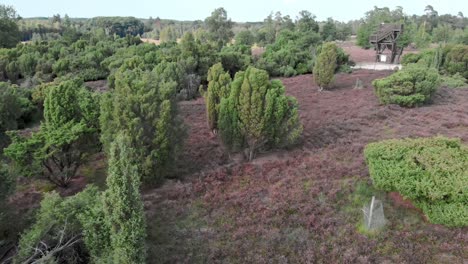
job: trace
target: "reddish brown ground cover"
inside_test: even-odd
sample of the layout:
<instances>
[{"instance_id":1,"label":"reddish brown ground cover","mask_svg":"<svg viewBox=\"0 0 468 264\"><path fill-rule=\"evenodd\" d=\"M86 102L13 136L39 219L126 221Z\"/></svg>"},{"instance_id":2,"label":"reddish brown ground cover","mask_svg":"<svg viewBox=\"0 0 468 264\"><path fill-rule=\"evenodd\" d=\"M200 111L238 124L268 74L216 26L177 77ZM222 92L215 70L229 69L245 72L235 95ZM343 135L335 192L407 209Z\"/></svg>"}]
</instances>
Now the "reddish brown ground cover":
<instances>
[{"instance_id":1,"label":"reddish brown ground cover","mask_svg":"<svg viewBox=\"0 0 468 264\"><path fill-rule=\"evenodd\" d=\"M203 99L181 103L181 113L190 130L184 153L180 160L179 180L170 181L160 188L144 191L144 197L149 229L150 258L153 263L203 263L207 262L222 263L462 263L468 259L468 229L456 228L451 229L426 223L417 211L400 205L383 193L373 190L362 153L365 145L370 142L383 139L442 135L459 138L468 143L468 89L442 89L435 95L433 105L412 109L408 109L393 105L381 106L374 94L370 81L392 73L359 70L351 74L339 74L334 90L318 92L311 75L282 79L288 93L298 98L304 131L300 143L288 150L279 150L261 154L251 163L235 162L225 154L219 140L207 130ZM377 234L365 235L360 231L361 207L373 194L384 201L384 208L388 222L386 228ZM364 89L353 89L357 77L364 82Z\"/></svg>"}]
</instances>

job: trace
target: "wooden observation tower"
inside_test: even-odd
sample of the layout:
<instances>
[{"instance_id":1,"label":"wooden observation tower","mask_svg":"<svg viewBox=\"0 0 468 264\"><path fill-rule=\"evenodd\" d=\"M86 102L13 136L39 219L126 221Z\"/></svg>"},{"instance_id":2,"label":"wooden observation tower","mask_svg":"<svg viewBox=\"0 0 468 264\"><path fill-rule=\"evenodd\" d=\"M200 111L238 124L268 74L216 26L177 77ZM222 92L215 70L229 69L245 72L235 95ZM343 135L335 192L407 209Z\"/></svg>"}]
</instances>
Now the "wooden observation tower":
<instances>
[{"instance_id":1,"label":"wooden observation tower","mask_svg":"<svg viewBox=\"0 0 468 264\"><path fill-rule=\"evenodd\" d=\"M372 46L373 44L376 51L376 61L383 61L393 63L397 60L398 62L403 51L403 47L399 48L397 44L398 40L402 34L404 28L403 24L381 24L379 29L377 32L370 36L369 41ZM390 50L391 53L390 57L390 61L387 60L385 55L383 54L386 49Z\"/></svg>"}]
</instances>

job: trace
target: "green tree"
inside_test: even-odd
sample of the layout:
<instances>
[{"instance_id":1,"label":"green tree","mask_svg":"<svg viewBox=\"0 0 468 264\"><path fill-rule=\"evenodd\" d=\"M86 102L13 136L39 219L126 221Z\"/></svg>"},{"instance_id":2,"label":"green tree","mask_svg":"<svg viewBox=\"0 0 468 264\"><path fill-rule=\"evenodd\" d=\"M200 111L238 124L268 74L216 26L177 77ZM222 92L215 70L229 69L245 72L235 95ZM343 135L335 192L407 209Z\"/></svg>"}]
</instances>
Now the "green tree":
<instances>
[{"instance_id":1,"label":"green tree","mask_svg":"<svg viewBox=\"0 0 468 264\"><path fill-rule=\"evenodd\" d=\"M3 149L8 143L8 138L6 134L6 131L18 129L18 120L22 114L21 103L20 99L11 86L6 83L0 83L0 149Z\"/></svg>"},{"instance_id":2,"label":"green tree","mask_svg":"<svg viewBox=\"0 0 468 264\"><path fill-rule=\"evenodd\" d=\"M216 8L211 14L211 16L205 19L205 23L211 40L216 43L219 49L220 49L232 40L230 39L235 36L232 30L233 23L227 16L227 11L223 8Z\"/></svg>"},{"instance_id":3,"label":"green tree","mask_svg":"<svg viewBox=\"0 0 468 264\"><path fill-rule=\"evenodd\" d=\"M19 29L17 24L18 16L15 9L11 6L7 6L0 3L0 48L10 48L15 47L20 40L20 36Z\"/></svg>"},{"instance_id":4,"label":"green tree","mask_svg":"<svg viewBox=\"0 0 468 264\"><path fill-rule=\"evenodd\" d=\"M324 88L329 88L332 84L334 80L334 76L335 70L337 66L337 48L336 44L332 42L328 42L323 44L320 54L319 54L315 65L313 71L314 76L314 80L321 90Z\"/></svg>"},{"instance_id":5,"label":"green tree","mask_svg":"<svg viewBox=\"0 0 468 264\"><path fill-rule=\"evenodd\" d=\"M279 80L270 81L266 71L250 67L244 72L242 71L237 73L231 85L231 90L228 98L223 98L221 101L218 125L221 137L225 145L230 151L247 150L246 155L250 161L253 159L256 152L261 148L272 148L290 144L296 141L302 132L302 126L300 123L298 115L298 107L296 99L285 95L285 88Z\"/></svg>"},{"instance_id":6,"label":"green tree","mask_svg":"<svg viewBox=\"0 0 468 264\"><path fill-rule=\"evenodd\" d=\"M235 44L238 45L244 45L251 46L253 45L255 41L254 36L250 30L244 30L240 32L235 36Z\"/></svg>"},{"instance_id":7,"label":"green tree","mask_svg":"<svg viewBox=\"0 0 468 264\"><path fill-rule=\"evenodd\" d=\"M160 39L161 43L169 42L173 42L177 40L177 37L172 26L168 26L163 29L162 30L160 34L159 41Z\"/></svg>"},{"instance_id":8,"label":"green tree","mask_svg":"<svg viewBox=\"0 0 468 264\"><path fill-rule=\"evenodd\" d=\"M112 144L110 149L109 168L109 174L107 178L107 182L108 188L105 192L103 198L105 217L107 224L110 228L110 247L112 251L111 256L112 263L145 263L146 254L145 243L146 231L142 199L139 191L141 178L137 164L139 164L138 155L132 147L132 140L127 136L120 134Z\"/></svg>"},{"instance_id":9,"label":"green tree","mask_svg":"<svg viewBox=\"0 0 468 264\"><path fill-rule=\"evenodd\" d=\"M386 7L380 8L374 5L374 9L366 12L365 17L363 23L359 27L357 34L357 44L362 47L367 49L371 47L369 43L369 37L377 31L382 23L405 23L405 16L401 7L398 7L393 11ZM406 45L410 43L405 43Z\"/></svg>"},{"instance_id":10,"label":"green tree","mask_svg":"<svg viewBox=\"0 0 468 264\"><path fill-rule=\"evenodd\" d=\"M115 90L109 94L103 97L101 104L101 113L100 120L102 132L101 141L108 152L116 132L125 131L132 136L132 143L137 151L140 173L144 181L159 181L169 174L174 165L176 157L184 138L184 131L181 120L177 115L177 111L175 98L177 82L163 74L164 70L158 67L154 71L150 72L136 68L132 70L120 69L115 76Z\"/></svg>"},{"instance_id":11,"label":"green tree","mask_svg":"<svg viewBox=\"0 0 468 264\"><path fill-rule=\"evenodd\" d=\"M424 23L420 25L416 35L414 38L416 46L420 49L425 48L426 48L430 45L431 41L431 36L426 32L426 28L425 24L427 23Z\"/></svg>"},{"instance_id":12,"label":"green tree","mask_svg":"<svg viewBox=\"0 0 468 264\"><path fill-rule=\"evenodd\" d=\"M229 94L230 85L232 80L229 73L225 72L221 63L217 63L210 68L208 72L208 82L209 82L206 94L206 107L208 123L209 128L215 133L216 133L218 126L217 122L218 122L219 111L221 99L227 97Z\"/></svg>"},{"instance_id":13,"label":"green tree","mask_svg":"<svg viewBox=\"0 0 468 264\"><path fill-rule=\"evenodd\" d=\"M99 107L98 98L84 87L82 81L73 80L63 82L48 89L44 104L44 121L41 125L40 130L28 138L20 136L16 133L11 133L12 144L3 151L13 161L16 167L29 175L37 174L38 170L45 169L47 178L58 186L67 187L81 165L94 153L99 149L98 138L98 121Z\"/></svg>"},{"instance_id":14,"label":"green tree","mask_svg":"<svg viewBox=\"0 0 468 264\"><path fill-rule=\"evenodd\" d=\"M319 31L319 26L315 19L316 19L316 16L312 14L308 11L307 10L303 10L299 12L299 18L296 23L296 27L299 32L310 32L312 31L318 33Z\"/></svg>"},{"instance_id":15,"label":"green tree","mask_svg":"<svg viewBox=\"0 0 468 264\"><path fill-rule=\"evenodd\" d=\"M454 32L449 24L445 23L443 24L439 24L439 26L433 30L433 41L436 42L441 42L445 44L450 41L450 40L452 37Z\"/></svg>"},{"instance_id":16,"label":"green tree","mask_svg":"<svg viewBox=\"0 0 468 264\"><path fill-rule=\"evenodd\" d=\"M82 214L90 210L100 203L100 194L97 188L93 186L89 186L83 191L71 197L62 198L57 192L46 193L35 216L35 220L31 227L22 234L18 246L18 252L14 259L14 263L76 263L77 258L85 262L89 261L87 252L82 240Z\"/></svg>"},{"instance_id":17,"label":"green tree","mask_svg":"<svg viewBox=\"0 0 468 264\"><path fill-rule=\"evenodd\" d=\"M337 28L335 22L332 18L328 18L326 23L325 24L322 29L321 35L323 40L326 41L333 41L337 39Z\"/></svg>"}]
</instances>

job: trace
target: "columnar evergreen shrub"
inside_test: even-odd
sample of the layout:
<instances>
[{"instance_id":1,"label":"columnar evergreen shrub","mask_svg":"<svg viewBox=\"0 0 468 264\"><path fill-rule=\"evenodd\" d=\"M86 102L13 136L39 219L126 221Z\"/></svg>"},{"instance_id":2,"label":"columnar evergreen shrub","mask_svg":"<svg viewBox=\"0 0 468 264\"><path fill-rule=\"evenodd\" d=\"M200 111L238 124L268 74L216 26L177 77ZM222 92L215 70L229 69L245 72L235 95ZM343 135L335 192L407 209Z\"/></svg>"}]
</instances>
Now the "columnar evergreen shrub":
<instances>
[{"instance_id":1,"label":"columnar evergreen shrub","mask_svg":"<svg viewBox=\"0 0 468 264\"><path fill-rule=\"evenodd\" d=\"M145 245L145 239L146 235L143 205L139 189L141 180L140 179L136 149L133 149L131 139L127 136L120 134L112 144L110 151L109 166L109 174L107 180L108 188L103 195L103 200L104 218L108 227L110 227L109 234L111 251L110 256L111 263L145 263L146 254Z\"/></svg>"},{"instance_id":2,"label":"columnar evergreen shrub","mask_svg":"<svg viewBox=\"0 0 468 264\"><path fill-rule=\"evenodd\" d=\"M328 42L323 44L321 51L317 58L313 71L314 75L314 79L316 83L321 89L325 88L329 88L332 84L334 80L334 74L337 67L337 48L336 44L332 42Z\"/></svg>"},{"instance_id":3,"label":"columnar evergreen shrub","mask_svg":"<svg viewBox=\"0 0 468 264\"><path fill-rule=\"evenodd\" d=\"M439 85L440 81L439 75L436 69L416 64L410 64L403 68L402 70L395 73L388 77L382 79L374 80L373 84L377 96L382 104L397 104L401 106L410 107L419 106L429 101Z\"/></svg>"},{"instance_id":4,"label":"columnar evergreen shrub","mask_svg":"<svg viewBox=\"0 0 468 264\"><path fill-rule=\"evenodd\" d=\"M216 133L218 126L218 120L220 108L221 99L227 97L229 94L230 86L232 81L229 73L225 72L221 63L217 63L210 68L208 72L208 86L207 91L205 95L206 101L206 109L207 113L208 125L211 130Z\"/></svg>"},{"instance_id":5,"label":"columnar evergreen shrub","mask_svg":"<svg viewBox=\"0 0 468 264\"><path fill-rule=\"evenodd\" d=\"M430 138L410 139L397 140L393 139L370 144L366 146L364 153L374 185L379 188L389 192L394 191L398 192L404 197L409 199L424 212L432 223L443 224L449 226L468 226L468 147L461 144L460 139L451 139L443 137Z\"/></svg>"},{"instance_id":6,"label":"columnar evergreen shrub","mask_svg":"<svg viewBox=\"0 0 468 264\"><path fill-rule=\"evenodd\" d=\"M159 74L154 71L150 72L136 68L132 70L119 70L115 76L115 90L102 98L100 121L102 133L101 140L106 151L110 151L110 145L114 138L116 132L124 131L131 136L133 146L137 151L140 173L144 181L159 181L169 174L174 165L178 151L185 135L181 120L177 115L177 110L175 97L177 84L175 81L165 79L163 74Z\"/></svg>"},{"instance_id":7,"label":"columnar evergreen shrub","mask_svg":"<svg viewBox=\"0 0 468 264\"><path fill-rule=\"evenodd\" d=\"M302 126L300 123L298 115L298 107L296 99L285 95L285 89L282 83L278 80L270 81L266 71L250 67L244 72L238 72L235 77L231 85L231 90L228 98L223 98L221 101L218 125L222 140L229 150L234 151L247 149L247 156L251 160L259 149L264 148L271 148L289 144L295 142L299 137L302 131Z\"/></svg>"}]
</instances>

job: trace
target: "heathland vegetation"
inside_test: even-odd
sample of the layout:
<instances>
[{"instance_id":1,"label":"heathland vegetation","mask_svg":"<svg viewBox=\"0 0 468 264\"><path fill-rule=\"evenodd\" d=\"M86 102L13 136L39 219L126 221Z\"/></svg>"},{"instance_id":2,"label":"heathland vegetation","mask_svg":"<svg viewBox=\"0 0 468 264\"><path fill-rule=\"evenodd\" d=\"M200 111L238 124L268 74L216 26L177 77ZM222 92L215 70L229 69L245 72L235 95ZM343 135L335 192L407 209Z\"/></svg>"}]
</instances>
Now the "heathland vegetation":
<instances>
[{"instance_id":1,"label":"heathland vegetation","mask_svg":"<svg viewBox=\"0 0 468 264\"><path fill-rule=\"evenodd\" d=\"M235 23L224 8L215 9L204 21L179 21L156 18L104 17L81 19L58 15L48 18L21 18L12 6L0 6L0 263L127 263L164 262L261 262L266 259L295 262L398 262L412 258L391 239L420 228L414 224L409 231L391 215L400 210L389 204L389 234L379 236L379 231L363 231L358 209L374 194L394 192L420 210L430 223L447 226L429 241L414 239L435 246L434 237L457 233L468 224L468 180L467 113L452 108L455 121L445 121L430 135L448 131L449 137L402 138L420 134L399 132L405 124L390 128L392 115L405 120L423 107L424 117L439 118L442 113L429 111L440 104L465 104L468 73L468 20L461 12L456 15L440 15L429 5L421 16L405 14L402 8L373 8L362 19L345 23L329 19L320 22L310 11L301 11L295 20L278 12L269 14L262 22ZM369 37L381 23L402 23L405 29L399 45L418 49L402 57L402 70L371 76L375 94L367 93L369 87L343 87L343 79L361 80L352 74L354 62L344 48L353 34L361 48L369 48ZM348 101L320 107L320 100L335 98L345 90ZM330 116L324 124L320 117L335 111L330 107L338 107L343 115L352 113L347 121ZM350 138L363 133L372 121L383 131L354 140ZM291 77L308 79L300 89L290 92ZM343 245L353 245L357 238L358 253L353 249L343 252ZM462 250L449 248L450 254L463 258ZM427 258L427 250L416 248L424 260L439 261ZM223 151L207 153L209 144L219 147ZM355 113L354 107L372 111L367 114ZM216 160L198 159L204 155L221 159ZM156 204L161 211L153 212L149 209ZM193 126L202 119L205 127ZM466 236L459 235L455 241L466 240ZM295 175L281 177L281 171ZM200 160L211 164L193 164ZM91 169L93 177L84 177ZM95 170L99 163L105 169Z\"/></svg>"}]
</instances>

